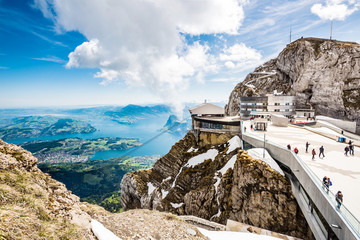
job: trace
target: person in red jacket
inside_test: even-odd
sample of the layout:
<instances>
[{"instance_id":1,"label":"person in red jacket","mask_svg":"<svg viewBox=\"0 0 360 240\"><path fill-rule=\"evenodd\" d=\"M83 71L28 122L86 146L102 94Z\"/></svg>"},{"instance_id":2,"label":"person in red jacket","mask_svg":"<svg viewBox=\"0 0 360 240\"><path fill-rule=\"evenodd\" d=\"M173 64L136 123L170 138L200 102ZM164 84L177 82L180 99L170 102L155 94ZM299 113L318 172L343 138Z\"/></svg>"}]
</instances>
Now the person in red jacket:
<instances>
[{"instance_id":1,"label":"person in red jacket","mask_svg":"<svg viewBox=\"0 0 360 240\"><path fill-rule=\"evenodd\" d=\"M294 151L297 155L298 154L298 150L296 146L294 149Z\"/></svg>"},{"instance_id":2,"label":"person in red jacket","mask_svg":"<svg viewBox=\"0 0 360 240\"><path fill-rule=\"evenodd\" d=\"M316 155L315 149L313 149L312 152L312 160L316 159L315 158L315 154Z\"/></svg>"}]
</instances>

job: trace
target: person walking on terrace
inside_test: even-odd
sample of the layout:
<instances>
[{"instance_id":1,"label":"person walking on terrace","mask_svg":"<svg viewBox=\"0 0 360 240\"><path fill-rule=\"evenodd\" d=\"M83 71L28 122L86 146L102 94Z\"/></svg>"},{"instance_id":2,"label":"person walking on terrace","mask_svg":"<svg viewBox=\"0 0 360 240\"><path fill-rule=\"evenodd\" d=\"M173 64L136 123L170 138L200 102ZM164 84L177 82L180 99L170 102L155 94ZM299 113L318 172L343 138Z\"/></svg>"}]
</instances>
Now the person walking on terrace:
<instances>
[{"instance_id":1,"label":"person walking on terrace","mask_svg":"<svg viewBox=\"0 0 360 240\"><path fill-rule=\"evenodd\" d=\"M327 180L327 176L324 176L322 180L322 187L325 188Z\"/></svg>"},{"instance_id":2,"label":"person walking on terrace","mask_svg":"<svg viewBox=\"0 0 360 240\"><path fill-rule=\"evenodd\" d=\"M310 144L309 142L306 142L306 153L308 153L308 148Z\"/></svg>"},{"instance_id":3,"label":"person walking on terrace","mask_svg":"<svg viewBox=\"0 0 360 240\"><path fill-rule=\"evenodd\" d=\"M351 142L350 140L349 145L349 154L353 156L354 156L354 146Z\"/></svg>"},{"instance_id":4,"label":"person walking on terrace","mask_svg":"<svg viewBox=\"0 0 360 240\"><path fill-rule=\"evenodd\" d=\"M335 199L337 203L337 207L339 210L343 202L343 195L341 191L338 191L335 196Z\"/></svg>"},{"instance_id":5,"label":"person walking on terrace","mask_svg":"<svg viewBox=\"0 0 360 240\"><path fill-rule=\"evenodd\" d=\"M312 160L315 160L315 157L316 153L314 148L312 151Z\"/></svg>"},{"instance_id":6,"label":"person walking on terrace","mask_svg":"<svg viewBox=\"0 0 360 240\"><path fill-rule=\"evenodd\" d=\"M332 182L331 182L330 178L327 178L325 182L325 185L327 193L329 192L329 187L332 186Z\"/></svg>"},{"instance_id":7,"label":"person walking on terrace","mask_svg":"<svg viewBox=\"0 0 360 240\"><path fill-rule=\"evenodd\" d=\"M349 151L349 147L347 145L344 150L345 150L345 151L344 155L349 156L347 155Z\"/></svg>"},{"instance_id":8,"label":"person walking on terrace","mask_svg":"<svg viewBox=\"0 0 360 240\"><path fill-rule=\"evenodd\" d=\"M291 145L289 143L287 146L288 151L289 150L291 150Z\"/></svg>"},{"instance_id":9,"label":"person walking on terrace","mask_svg":"<svg viewBox=\"0 0 360 240\"><path fill-rule=\"evenodd\" d=\"M325 157L324 152L324 148L322 145L319 149L319 157L320 159L322 153L323 157Z\"/></svg>"}]
</instances>

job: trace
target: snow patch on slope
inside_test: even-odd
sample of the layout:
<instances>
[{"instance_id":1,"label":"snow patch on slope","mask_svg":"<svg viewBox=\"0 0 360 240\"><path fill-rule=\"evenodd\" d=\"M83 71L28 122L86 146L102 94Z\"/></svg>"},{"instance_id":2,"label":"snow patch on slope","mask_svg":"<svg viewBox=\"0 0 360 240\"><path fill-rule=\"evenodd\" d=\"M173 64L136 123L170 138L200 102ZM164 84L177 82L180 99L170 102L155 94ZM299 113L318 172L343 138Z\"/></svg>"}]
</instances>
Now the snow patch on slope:
<instances>
[{"instance_id":1,"label":"snow patch on slope","mask_svg":"<svg viewBox=\"0 0 360 240\"><path fill-rule=\"evenodd\" d=\"M184 166L189 167L193 167L203 162L208 159L211 159L213 161L218 154L218 150L214 149L209 149L206 153L200 154L188 160L187 164Z\"/></svg>"},{"instance_id":2,"label":"snow patch on slope","mask_svg":"<svg viewBox=\"0 0 360 240\"><path fill-rule=\"evenodd\" d=\"M265 162L266 163L273 169L278 172L282 175L285 176L284 172L283 172L279 166L266 150L265 151L265 158L263 158L263 154L264 150L263 148L252 148L247 151L249 156L253 157L254 159L258 159Z\"/></svg>"},{"instance_id":3,"label":"snow patch on slope","mask_svg":"<svg viewBox=\"0 0 360 240\"><path fill-rule=\"evenodd\" d=\"M122 239L116 236L116 235L106 228L99 222L96 220L92 219L91 223L91 227L94 234L97 238L97 239L102 240L120 240Z\"/></svg>"},{"instance_id":4,"label":"snow patch on slope","mask_svg":"<svg viewBox=\"0 0 360 240\"><path fill-rule=\"evenodd\" d=\"M191 147L190 147L187 152L189 153L190 152L197 152L198 150L198 149Z\"/></svg>"},{"instance_id":5,"label":"snow patch on slope","mask_svg":"<svg viewBox=\"0 0 360 240\"><path fill-rule=\"evenodd\" d=\"M177 208L181 207L184 203L183 202L181 203L174 203L170 202L170 204L173 208Z\"/></svg>"},{"instance_id":6,"label":"snow patch on slope","mask_svg":"<svg viewBox=\"0 0 360 240\"><path fill-rule=\"evenodd\" d=\"M229 145L229 147L226 153L227 154L228 154L233 151L237 148L240 148L241 146L241 141L239 137L240 136L235 136L228 141Z\"/></svg>"},{"instance_id":7,"label":"snow patch on slope","mask_svg":"<svg viewBox=\"0 0 360 240\"><path fill-rule=\"evenodd\" d=\"M156 187L150 182L147 183L148 189L148 195L151 195L153 191L154 191Z\"/></svg>"}]
</instances>

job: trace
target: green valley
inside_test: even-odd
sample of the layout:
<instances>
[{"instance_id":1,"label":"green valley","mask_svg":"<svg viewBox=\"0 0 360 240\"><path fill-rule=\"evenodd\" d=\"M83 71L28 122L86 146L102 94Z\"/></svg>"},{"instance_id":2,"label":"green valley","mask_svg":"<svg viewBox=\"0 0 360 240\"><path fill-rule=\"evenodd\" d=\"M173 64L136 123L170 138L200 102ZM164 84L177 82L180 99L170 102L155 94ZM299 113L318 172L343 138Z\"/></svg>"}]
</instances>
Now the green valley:
<instances>
[{"instance_id":1,"label":"green valley","mask_svg":"<svg viewBox=\"0 0 360 240\"><path fill-rule=\"evenodd\" d=\"M117 158L106 160L95 160L83 162L73 163L43 164L39 164L38 166L42 171L51 175L55 179L65 184L67 188L80 197L82 201L97 204L102 206L106 209L113 212L119 212L121 208L120 199L120 183L124 175L128 172L150 168L160 156L158 155L149 155L151 156L129 157Z\"/></svg>"}]
</instances>

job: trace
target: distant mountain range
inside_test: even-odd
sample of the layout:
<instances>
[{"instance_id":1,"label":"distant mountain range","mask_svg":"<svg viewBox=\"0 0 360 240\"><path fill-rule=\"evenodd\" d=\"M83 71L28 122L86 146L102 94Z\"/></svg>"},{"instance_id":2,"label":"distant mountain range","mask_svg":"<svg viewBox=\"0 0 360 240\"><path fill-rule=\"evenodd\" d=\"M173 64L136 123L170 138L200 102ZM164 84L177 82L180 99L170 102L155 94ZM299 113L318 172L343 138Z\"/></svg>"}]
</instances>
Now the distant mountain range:
<instances>
[{"instance_id":1,"label":"distant mountain range","mask_svg":"<svg viewBox=\"0 0 360 240\"><path fill-rule=\"evenodd\" d=\"M166 105L145 106L133 105L127 105L127 106L119 109L113 110L108 111L104 112L104 115L121 124L130 124L134 123L139 120L151 117L155 117L160 114L164 114L172 112L171 111L170 107Z\"/></svg>"},{"instance_id":2,"label":"distant mountain range","mask_svg":"<svg viewBox=\"0 0 360 240\"><path fill-rule=\"evenodd\" d=\"M182 121L179 120L177 116L173 115L170 115L166 123L162 129L160 130L162 131L166 131L174 134L183 135L191 128L191 120L189 119Z\"/></svg>"},{"instance_id":3,"label":"distant mountain range","mask_svg":"<svg viewBox=\"0 0 360 240\"><path fill-rule=\"evenodd\" d=\"M0 128L0 138L6 140L10 139L25 138L30 138L42 136L48 136L69 134L80 133L91 133L97 131L94 127L87 123L86 122L72 119L60 119L56 117L50 116L29 116L25 117L19 117L8 120L2 120L2 128Z\"/></svg>"}]
</instances>

